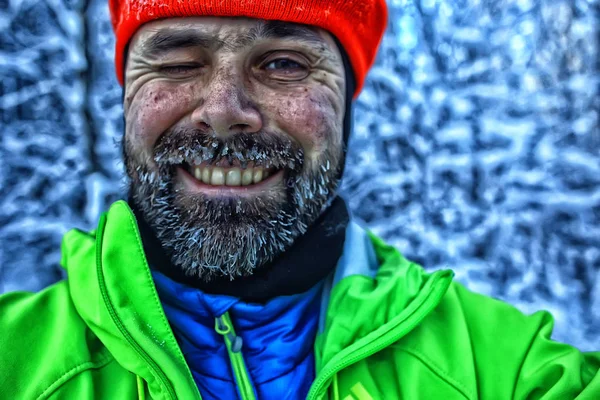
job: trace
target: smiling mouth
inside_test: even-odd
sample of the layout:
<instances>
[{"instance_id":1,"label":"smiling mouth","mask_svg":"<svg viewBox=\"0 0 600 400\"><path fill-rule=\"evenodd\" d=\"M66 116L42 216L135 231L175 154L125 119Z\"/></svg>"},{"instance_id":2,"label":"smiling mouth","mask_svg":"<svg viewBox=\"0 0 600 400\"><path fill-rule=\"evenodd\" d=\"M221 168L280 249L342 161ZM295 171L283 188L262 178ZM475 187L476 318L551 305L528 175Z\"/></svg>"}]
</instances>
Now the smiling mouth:
<instances>
[{"instance_id":1,"label":"smiling mouth","mask_svg":"<svg viewBox=\"0 0 600 400\"><path fill-rule=\"evenodd\" d=\"M230 187L251 186L259 184L271 176L277 174L278 170L274 168L267 168L250 163L245 167L239 166L221 166L204 163L196 165L184 163L179 166L183 169L197 181L206 185L217 187Z\"/></svg>"}]
</instances>

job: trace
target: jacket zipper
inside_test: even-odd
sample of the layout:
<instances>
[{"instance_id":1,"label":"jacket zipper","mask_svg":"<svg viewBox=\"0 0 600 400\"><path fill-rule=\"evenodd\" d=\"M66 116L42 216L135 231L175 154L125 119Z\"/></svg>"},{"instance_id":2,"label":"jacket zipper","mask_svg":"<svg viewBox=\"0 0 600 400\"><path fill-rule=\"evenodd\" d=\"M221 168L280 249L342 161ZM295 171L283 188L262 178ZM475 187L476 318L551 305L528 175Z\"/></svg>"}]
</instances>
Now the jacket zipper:
<instances>
[{"instance_id":1,"label":"jacket zipper","mask_svg":"<svg viewBox=\"0 0 600 400\"><path fill-rule=\"evenodd\" d=\"M161 385L167 392L170 399L176 400L176 396L173 388L168 381L165 374L131 336L124 326L122 322L117 316L113 306L108 297L106 286L102 272L101 253L102 248L104 231L106 222L106 215L101 216L97 234L96 255L96 263L97 273L103 300L113 321L127 342L149 366L155 376Z\"/></svg>"},{"instance_id":2,"label":"jacket zipper","mask_svg":"<svg viewBox=\"0 0 600 400\"><path fill-rule=\"evenodd\" d=\"M221 316L215 319L215 331L224 337L225 342L228 353L241 399L244 400L256 400L253 386L247 370L245 364L243 356L241 352L242 346L242 338L235 335L235 331L230 317L228 311Z\"/></svg>"},{"instance_id":3,"label":"jacket zipper","mask_svg":"<svg viewBox=\"0 0 600 400\"><path fill-rule=\"evenodd\" d=\"M382 350L398 340L411 330L430 312L432 307L438 304L441 299L446 292L451 281L435 286L441 278L441 271L432 277L432 282L431 286L434 286L430 293L419 306L411 323L405 325L401 323L391 329L393 334L389 331L381 334L378 338L363 344L364 339L347 348L338 354L338 360L333 360L326 364L321 372L315 379L306 399L311 400L321 399L322 395L319 395L326 383L330 381L339 371L377 352Z\"/></svg>"}]
</instances>

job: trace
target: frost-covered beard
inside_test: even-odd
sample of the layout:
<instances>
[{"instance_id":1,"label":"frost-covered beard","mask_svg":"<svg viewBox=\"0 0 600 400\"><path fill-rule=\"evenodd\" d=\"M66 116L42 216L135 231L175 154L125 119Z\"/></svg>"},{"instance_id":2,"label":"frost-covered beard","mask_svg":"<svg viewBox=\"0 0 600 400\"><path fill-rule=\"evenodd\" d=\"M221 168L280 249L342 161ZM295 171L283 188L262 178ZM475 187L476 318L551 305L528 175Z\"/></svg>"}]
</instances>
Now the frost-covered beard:
<instances>
[{"instance_id":1,"label":"frost-covered beard","mask_svg":"<svg viewBox=\"0 0 600 400\"><path fill-rule=\"evenodd\" d=\"M286 135L261 133L235 135L225 140L194 130L174 130L164 134L155 147L153 155L154 163L144 162L127 139L124 146L124 156L127 173L130 179L130 195L146 221L153 229L173 264L189 275L208 281L217 276L227 276L231 279L252 274L254 270L268 263L291 246L319 216L333 197L339 182L339 170L342 159L341 145L328 144L327 148L337 149L325 152L315 161L307 162L302 148ZM257 165L284 171L283 183L255 197L217 198L200 193L191 193L175 187L175 172L177 166L198 165L205 160L214 163L224 158L232 162L237 159L242 166L252 161Z\"/></svg>"}]
</instances>

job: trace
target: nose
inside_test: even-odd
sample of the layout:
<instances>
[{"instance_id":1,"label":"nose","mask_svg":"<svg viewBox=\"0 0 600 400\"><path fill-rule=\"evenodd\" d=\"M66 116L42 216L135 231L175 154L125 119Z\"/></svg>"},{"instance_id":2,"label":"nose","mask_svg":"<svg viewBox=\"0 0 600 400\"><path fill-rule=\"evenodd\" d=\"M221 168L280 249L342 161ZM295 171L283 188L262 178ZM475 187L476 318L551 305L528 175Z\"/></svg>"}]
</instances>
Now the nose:
<instances>
[{"instance_id":1,"label":"nose","mask_svg":"<svg viewBox=\"0 0 600 400\"><path fill-rule=\"evenodd\" d=\"M262 128L262 117L258 110L254 107L248 99L240 75L230 72L223 72L215 75L203 92L203 98L192 114L192 121L198 128L209 131L218 136L225 137L240 133L256 133Z\"/></svg>"}]
</instances>

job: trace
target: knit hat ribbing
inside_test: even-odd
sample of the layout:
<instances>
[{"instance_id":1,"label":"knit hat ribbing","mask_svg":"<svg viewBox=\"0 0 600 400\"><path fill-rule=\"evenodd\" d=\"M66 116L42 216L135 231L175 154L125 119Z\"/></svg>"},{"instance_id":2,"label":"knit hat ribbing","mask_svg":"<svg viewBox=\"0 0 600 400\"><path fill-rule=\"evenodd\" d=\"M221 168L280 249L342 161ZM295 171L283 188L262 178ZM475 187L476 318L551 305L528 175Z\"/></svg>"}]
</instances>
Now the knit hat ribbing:
<instances>
[{"instance_id":1,"label":"knit hat ribbing","mask_svg":"<svg viewBox=\"0 0 600 400\"><path fill-rule=\"evenodd\" d=\"M161 18L199 16L245 17L269 20L278 20L320 27L330 32L340 41L349 57L352 65L356 83L354 97L360 93L366 74L374 62L377 50L385 29L387 18L387 11L385 0L109 0L112 25L116 35L115 65L118 80L122 86L124 77L123 62L127 44L140 26L147 22Z\"/></svg>"}]
</instances>

